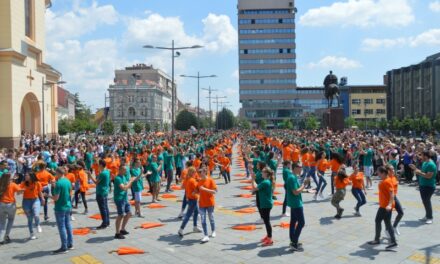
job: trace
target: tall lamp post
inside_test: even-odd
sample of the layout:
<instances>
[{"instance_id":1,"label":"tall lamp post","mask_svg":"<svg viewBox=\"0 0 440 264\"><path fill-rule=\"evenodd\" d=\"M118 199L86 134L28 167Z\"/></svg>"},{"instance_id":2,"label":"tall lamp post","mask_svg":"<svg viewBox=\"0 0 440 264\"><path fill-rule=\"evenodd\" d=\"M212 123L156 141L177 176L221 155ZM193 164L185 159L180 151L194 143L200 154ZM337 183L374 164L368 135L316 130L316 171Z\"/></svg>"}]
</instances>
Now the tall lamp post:
<instances>
[{"instance_id":1,"label":"tall lamp post","mask_svg":"<svg viewBox=\"0 0 440 264\"><path fill-rule=\"evenodd\" d=\"M214 97L211 97L211 95L213 91L217 91L216 89L212 89L210 85L208 89L204 88L201 89L204 90L205 90L209 92L209 97L208 95L209 103L209 107L210 119L209 124L211 130L212 128L212 116L211 103L211 99Z\"/></svg>"},{"instance_id":2,"label":"tall lamp post","mask_svg":"<svg viewBox=\"0 0 440 264\"><path fill-rule=\"evenodd\" d=\"M45 142L45 133L46 135L45 126L45 93L44 93L47 88L45 87L49 87L55 84L56 85L64 84L67 82L63 81L59 81L54 83L50 82L45 82L43 76L42 81L42 102L41 100L42 106L42 126L43 124L42 133L43 142Z\"/></svg>"},{"instance_id":3,"label":"tall lamp post","mask_svg":"<svg viewBox=\"0 0 440 264\"><path fill-rule=\"evenodd\" d=\"M174 78L174 60L175 58L180 56L180 52L176 50L193 49L201 48L204 46L199 45L195 45L187 47L175 47L174 40L172 40L172 46L170 47L158 47L150 45L144 45L143 48L152 49L170 50L171 51L172 63L172 122L171 126L172 130L172 139L174 139L175 133L174 127L175 111L175 100L176 94Z\"/></svg>"},{"instance_id":4,"label":"tall lamp post","mask_svg":"<svg viewBox=\"0 0 440 264\"><path fill-rule=\"evenodd\" d=\"M199 73L198 71L197 76L185 75L180 75L181 77L190 78L196 78L198 82L197 83L197 102L198 100L197 107L197 128L199 129L200 123L199 125L200 119L200 79L205 78L214 78L218 76L216 75L212 75L200 76L200 71Z\"/></svg>"}]
</instances>

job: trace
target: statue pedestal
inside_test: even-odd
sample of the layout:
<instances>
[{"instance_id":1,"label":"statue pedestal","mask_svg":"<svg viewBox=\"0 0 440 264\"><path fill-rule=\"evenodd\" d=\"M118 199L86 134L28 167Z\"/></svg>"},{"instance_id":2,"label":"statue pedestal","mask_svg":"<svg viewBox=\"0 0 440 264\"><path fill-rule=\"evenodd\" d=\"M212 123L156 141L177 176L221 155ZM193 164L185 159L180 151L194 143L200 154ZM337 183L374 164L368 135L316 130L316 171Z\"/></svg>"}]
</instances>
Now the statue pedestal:
<instances>
[{"instance_id":1,"label":"statue pedestal","mask_svg":"<svg viewBox=\"0 0 440 264\"><path fill-rule=\"evenodd\" d=\"M331 109L326 109L323 114L323 126L324 128L328 127L334 131L343 130L344 128L344 112L343 108L329 108Z\"/></svg>"}]
</instances>

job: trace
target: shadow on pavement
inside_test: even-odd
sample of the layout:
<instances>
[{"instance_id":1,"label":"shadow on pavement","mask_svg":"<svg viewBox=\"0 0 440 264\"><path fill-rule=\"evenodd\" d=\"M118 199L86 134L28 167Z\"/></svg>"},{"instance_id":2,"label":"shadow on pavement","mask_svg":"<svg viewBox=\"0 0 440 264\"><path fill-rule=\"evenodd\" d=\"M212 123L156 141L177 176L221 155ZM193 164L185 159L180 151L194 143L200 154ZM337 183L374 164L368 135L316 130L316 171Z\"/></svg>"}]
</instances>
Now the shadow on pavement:
<instances>
[{"instance_id":1,"label":"shadow on pavement","mask_svg":"<svg viewBox=\"0 0 440 264\"><path fill-rule=\"evenodd\" d=\"M289 247L288 246L284 246L284 247L277 248L269 247L258 252L258 256L261 257L267 258L268 257L273 257L286 255L290 254L289 255L293 253L294 252L289 251Z\"/></svg>"},{"instance_id":2,"label":"shadow on pavement","mask_svg":"<svg viewBox=\"0 0 440 264\"><path fill-rule=\"evenodd\" d=\"M401 227L407 227L416 228L422 226L426 225L424 224L426 223L416 220L405 220L407 221L402 221L400 224Z\"/></svg>"},{"instance_id":3,"label":"shadow on pavement","mask_svg":"<svg viewBox=\"0 0 440 264\"><path fill-rule=\"evenodd\" d=\"M164 219L160 219L159 217L159 221L163 223L169 223L176 222L180 222L183 220L178 218L179 217L171 217L173 218Z\"/></svg>"},{"instance_id":4,"label":"shadow on pavement","mask_svg":"<svg viewBox=\"0 0 440 264\"><path fill-rule=\"evenodd\" d=\"M109 236L105 237L94 237L87 240L86 243L89 243L93 244L107 242L112 240L115 238L112 236Z\"/></svg>"},{"instance_id":5,"label":"shadow on pavement","mask_svg":"<svg viewBox=\"0 0 440 264\"><path fill-rule=\"evenodd\" d=\"M341 219L337 219L333 216L325 217L320 218L320 225L329 225L334 223L335 222L340 221L346 219L355 218L359 218L358 216L352 215L342 215L342 217Z\"/></svg>"},{"instance_id":6,"label":"shadow on pavement","mask_svg":"<svg viewBox=\"0 0 440 264\"><path fill-rule=\"evenodd\" d=\"M51 252L53 251L37 251L35 252L28 253L26 254L22 254L14 256L13 255L13 259L16 259L22 261L30 260L32 259L45 257L51 255Z\"/></svg>"},{"instance_id":7,"label":"shadow on pavement","mask_svg":"<svg viewBox=\"0 0 440 264\"><path fill-rule=\"evenodd\" d=\"M247 251L252 250L257 248L260 243L256 242L252 243L244 244L224 244L222 245L229 246L233 246L230 248L222 249L222 251Z\"/></svg>"},{"instance_id":8,"label":"shadow on pavement","mask_svg":"<svg viewBox=\"0 0 440 264\"><path fill-rule=\"evenodd\" d=\"M179 235L175 234L167 234L169 235L164 235L159 237L158 241L161 241L166 242L170 245L181 246L191 246L195 244L201 244L201 241L198 239L189 239L181 238ZM186 235L191 234L191 232L183 234Z\"/></svg>"},{"instance_id":9,"label":"shadow on pavement","mask_svg":"<svg viewBox=\"0 0 440 264\"><path fill-rule=\"evenodd\" d=\"M389 251L382 249L377 249L373 246L367 244L369 243L365 243L359 247L361 248L361 249L355 252L349 254L352 256L370 259L371 260L375 260L378 255L382 252L395 252L393 251Z\"/></svg>"}]
</instances>

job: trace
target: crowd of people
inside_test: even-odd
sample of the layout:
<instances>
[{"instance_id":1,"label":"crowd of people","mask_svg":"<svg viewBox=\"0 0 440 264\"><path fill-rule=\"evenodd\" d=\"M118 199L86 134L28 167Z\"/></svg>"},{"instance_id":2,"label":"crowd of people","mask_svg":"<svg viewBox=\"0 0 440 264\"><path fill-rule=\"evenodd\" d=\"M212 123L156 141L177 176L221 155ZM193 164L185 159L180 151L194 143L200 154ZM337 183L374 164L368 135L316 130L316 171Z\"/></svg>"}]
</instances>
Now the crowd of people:
<instances>
[{"instance_id":1,"label":"crowd of people","mask_svg":"<svg viewBox=\"0 0 440 264\"><path fill-rule=\"evenodd\" d=\"M356 200L354 216L362 217L361 209L367 202L366 193L373 188L373 177L379 178L378 190L379 206L376 216L375 238L368 243L373 246L381 243L380 236L383 221L390 241L387 250L397 247L396 235L400 234L399 223L404 214L398 195L399 185L406 184L418 188L426 214L420 220L427 224L434 223L431 199L439 182L440 146L433 140L416 141L410 138L380 137L360 131L350 130L335 132L328 130L302 131L284 130L263 131L252 130L248 131L233 130L224 132L179 132L174 139L168 133L126 134L69 140L43 140L36 136L23 135L19 149L1 149L0 154L0 244L9 244L17 208L16 203L20 199L27 219L30 240L34 240L43 231L40 224L40 211L43 206L44 221L50 221L50 200L54 201L54 213L62 245L54 254L64 253L73 249L72 221L76 221L72 210L78 212L82 202L83 214L88 214L87 191L91 188L96 188L96 201L102 221L97 230L110 228L110 213L108 204L111 196L116 206L115 239L123 239L129 235L128 224L132 214L132 204L136 217L144 218L141 206L144 192L149 191L152 205L161 200L159 194L172 192L174 187L183 189L182 204L178 218L183 219L177 234L183 238L185 228L192 216L193 231L203 233L201 242L205 243L217 236L214 218L215 199L218 189L215 176L223 177L225 189L231 181L232 157L235 147L238 162L243 162L245 174L252 186L251 191L255 195L257 208L267 233L261 241L263 246L273 245L271 218L271 210L274 204L277 173L280 168L285 192L282 213L283 217L290 217L290 250L302 252L303 248L299 240L305 221L302 193L311 193L313 201L329 199L336 210L335 218L340 220L345 212L340 203L345 198L347 189L351 184L351 193ZM398 213L392 224L392 209ZM212 231L209 237L207 217ZM202 229L198 227L199 213ZM287 207L291 208L289 215Z\"/></svg>"}]
</instances>

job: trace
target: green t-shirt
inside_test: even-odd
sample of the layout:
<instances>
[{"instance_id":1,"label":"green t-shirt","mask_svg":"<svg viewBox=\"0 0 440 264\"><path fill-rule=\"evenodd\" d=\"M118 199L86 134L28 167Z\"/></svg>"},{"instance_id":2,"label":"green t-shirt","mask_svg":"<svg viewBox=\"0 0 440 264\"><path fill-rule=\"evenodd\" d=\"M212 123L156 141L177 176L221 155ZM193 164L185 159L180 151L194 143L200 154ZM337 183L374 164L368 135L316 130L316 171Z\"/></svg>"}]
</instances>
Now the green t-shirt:
<instances>
[{"instance_id":1,"label":"green t-shirt","mask_svg":"<svg viewBox=\"0 0 440 264\"><path fill-rule=\"evenodd\" d=\"M419 176L419 185L422 186L426 186L435 188L436 186L436 182L437 168L434 162L430 159L428 162L424 162L422 165L422 172L426 173L429 172L433 172L433 176L429 179Z\"/></svg>"},{"instance_id":2,"label":"green t-shirt","mask_svg":"<svg viewBox=\"0 0 440 264\"><path fill-rule=\"evenodd\" d=\"M48 168L49 169L54 171L58 168L58 164L56 162L52 161L50 162L49 162L47 166Z\"/></svg>"},{"instance_id":3,"label":"green t-shirt","mask_svg":"<svg viewBox=\"0 0 440 264\"><path fill-rule=\"evenodd\" d=\"M89 169L90 171L93 161L93 153L91 152L87 152L85 155L85 164L88 170Z\"/></svg>"},{"instance_id":4,"label":"green t-shirt","mask_svg":"<svg viewBox=\"0 0 440 264\"><path fill-rule=\"evenodd\" d=\"M372 149L368 149L366 152L366 153L363 158L363 165L366 166L373 166L373 151Z\"/></svg>"},{"instance_id":5,"label":"green t-shirt","mask_svg":"<svg viewBox=\"0 0 440 264\"><path fill-rule=\"evenodd\" d=\"M255 181L258 185L259 184L263 181L262 172L258 170L257 171L255 175Z\"/></svg>"},{"instance_id":6,"label":"green t-shirt","mask_svg":"<svg viewBox=\"0 0 440 264\"><path fill-rule=\"evenodd\" d=\"M54 210L57 212L63 212L71 210L71 199L70 194L72 189L72 185L70 181L66 178L64 177L62 178L61 178L56 182L55 187L53 191L53 195L58 195L59 197L57 201L55 201L55 206Z\"/></svg>"},{"instance_id":7,"label":"green t-shirt","mask_svg":"<svg viewBox=\"0 0 440 264\"><path fill-rule=\"evenodd\" d=\"M278 161L274 159L271 159L268 164L268 165L274 172L275 177L276 175L278 165Z\"/></svg>"},{"instance_id":8,"label":"green t-shirt","mask_svg":"<svg viewBox=\"0 0 440 264\"><path fill-rule=\"evenodd\" d=\"M266 179L265 179L259 184L258 185L258 197L260 204L260 208L272 208L273 206L273 199L272 184L270 180Z\"/></svg>"},{"instance_id":9,"label":"green t-shirt","mask_svg":"<svg viewBox=\"0 0 440 264\"><path fill-rule=\"evenodd\" d=\"M253 166L253 170L255 174L257 173L258 169L257 170L257 165L260 160L259 158L253 158L252 162Z\"/></svg>"},{"instance_id":10,"label":"green t-shirt","mask_svg":"<svg viewBox=\"0 0 440 264\"><path fill-rule=\"evenodd\" d=\"M96 187L96 194L102 196L108 196L109 192L110 176L110 171L106 169L105 169L99 174L98 179L99 181Z\"/></svg>"},{"instance_id":11,"label":"green t-shirt","mask_svg":"<svg viewBox=\"0 0 440 264\"><path fill-rule=\"evenodd\" d=\"M283 168L282 173L283 180L286 185L286 182L289 176L293 174L292 173L291 170L287 168Z\"/></svg>"},{"instance_id":12,"label":"green t-shirt","mask_svg":"<svg viewBox=\"0 0 440 264\"><path fill-rule=\"evenodd\" d=\"M0 177L2 177L2 175L9 172L8 169L2 169L4 170L0 170Z\"/></svg>"},{"instance_id":13,"label":"green t-shirt","mask_svg":"<svg viewBox=\"0 0 440 264\"><path fill-rule=\"evenodd\" d=\"M67 160L69 165L70 164L74 164L76 161L76 156L72 155L74 156L70 155L68 155Z\"/></svg>"},{"instance_id":14,"label":"green t-shirt","mask_svg":"<svg viewBox=\"0 0 440 264\"><path fill-rule=\"evenodd\" d=\"M124 174L122 177L121 175L117 175L114 180L114 200L117 201L128 200L127 192L124 190L120 188L120 184L125 185L127 184L127 180Z\"/></svg>"},{"instance_id":15,"label":"green t-shirt","mask_svg":"<svg viewBox=\"0 0 440 264\"><path fill-rule=\"evenodd\" d=\"M134 181L132 187L133 185L133 191L136 192L140 192L144 189L143 184L143 180L141 176L138 180ZM131 176L133 177L137 177L137 176L141 175L142 170L140 169L142 168L132 168L131 172Z\"/></svg>"},{"instance_id":16,"label":"green t-shirt","mask_svg":"<svg viewBox=\"0 0 440 264\"><path fill-rule=\"evenodd\" d=\"M150 181L153 183L156 183L160 182L160 175L158 171L157 170L159 166L158 165L156 162L152 162L150 165L150 170L151 168L152 173L150 177Z\"/></svg>"},{"instance_id":17,"label":"green t-shirt","mask_svg":"<svg viewBox=\"0 0 440 264\"><path fill-rule=\"evenodd\" d=\"M174 156L175 164L176 168L181 168L183 167L182 163L182 159L183 157L180 153Z\"/></svg>"},{"instance_id":18,"label":"green t-shirt","mask_svg":"<svg viewBox=\"0 0 440 264\"><path fill-rule=\"evenodd\" d=\"M173 170L174 156L169 154L167 153L169 152L164 152L163 157L164 157L164 161L163 166L164 166L164 170L169 171L169 170Z\"/></svg>"},{"instance_id":19,"label":"green t-shirt","mask_svg":"<svg viewBox=\"0 0 440 264\"><path fill-rule=\"evenodd\" d=\"M302 196L301 193L297 195L294 195L292 191L296 190L300 187L297 176L293 174L290 174L287 179L286 184L286 195L287 205L292 208L299 208L303 206Z\"/></svg>"},{"instance_id":20,"label":"green t-shirt","mask_svg":"<svg viewBox=\"0 0 440 264\"><path fill-rule=\"evenodd\" d=\"M387 163L393 166L395 172L397 172L397 167L398 163L397 160L391 160Z\"/></svg>"},{"instance_id":21,"label":"green t-shirt","mask_svg":"<svg viewBox=\"0 0 440 264\"><path fill-rule=\"evenodd\" d=\"M130 166L126 165L126 172L125 177L127 182L130 180L131 176L130 170Z\"/></svg>"}]
</instances>

